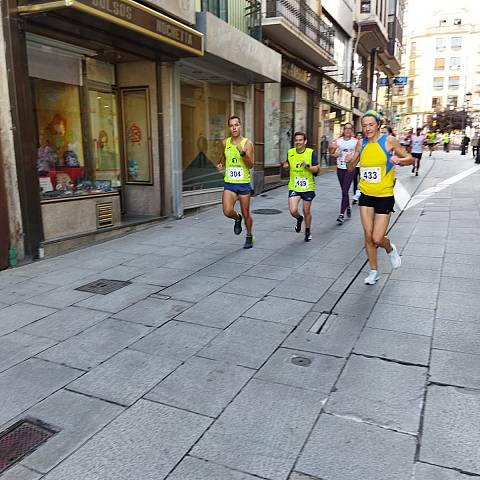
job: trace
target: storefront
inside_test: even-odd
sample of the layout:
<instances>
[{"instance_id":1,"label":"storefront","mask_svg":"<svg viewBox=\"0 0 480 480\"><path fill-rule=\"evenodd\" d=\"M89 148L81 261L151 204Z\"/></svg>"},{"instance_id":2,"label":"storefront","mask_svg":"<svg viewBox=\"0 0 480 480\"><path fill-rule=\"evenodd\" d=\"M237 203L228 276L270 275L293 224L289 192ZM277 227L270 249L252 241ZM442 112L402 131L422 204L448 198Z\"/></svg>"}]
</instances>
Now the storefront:
<instances>
[{"instance_id":1,"label":"storefront","mask_svg":"<svg viewBox=\"0 0 480 480\"><path fill-rule=\"evenodd\" d=\"M283 57L282 62L282 79L281 86L270 85L265 96L265 116L266 120L265 143L272 148L266 148L265 161L265 184L278 182L281 175L281 164L287 157L287 152L293 145L293 134L298 131L307 133L308 143L311 148L318 149L318 111L320 84L320 74L302 67Z\"/></svg>"},{"instance_id":2,"label":"storefront","mask_svg":"<svg viewBox=\"0 0 480 480\"><path fill-rule=\"evenodd\" d=\"M321 84L321 102L319 112L319 138L326 140L329 145L341 134L342 126L345 122L352 122L352 92L339 83L327 76L323 76ZM321 167L327 169L330 165L330 159L326 156L322 156Z\"/></svg>"},{"instance_id":3,"label":"storefront","mask_svg":"<svg viewBox=\"0 0 480 480\"><path fill-rule=\"evenodd\" d=\"M126 225L150 220L167 214L165 192L169 179L162 174L165 169L162 115L168 114L168 100L162 94L165 65L185 56L203 56L203 37L201 33L161 13L130 0L71 0L63 2L43 3L23 3L17 10L25 25L26 35L17 37L24 40L28 79L22 78L20 69L15 74L28 90L23 101L23 108L32 112L32 126L22 125L21 142L28 142L30 132L34 146L30 157L22 160L32 162L40 197L42 246L53 251L60 242L70 247L75 245L75 240L90 236L93 240L101 233ZM28 157L28 145L22 153Z\"/></svg>"}]
</instances>

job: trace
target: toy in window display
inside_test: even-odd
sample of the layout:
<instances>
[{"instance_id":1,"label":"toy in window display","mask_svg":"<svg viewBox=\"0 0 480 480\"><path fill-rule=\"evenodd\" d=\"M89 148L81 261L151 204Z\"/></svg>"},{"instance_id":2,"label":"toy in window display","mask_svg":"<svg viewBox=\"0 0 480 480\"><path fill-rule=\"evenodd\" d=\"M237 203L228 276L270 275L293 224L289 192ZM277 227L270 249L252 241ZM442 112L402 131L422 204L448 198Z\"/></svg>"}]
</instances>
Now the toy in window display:
<instances>
[{"instance_id":1,"label":"toy in window display","mask_svg":"<svg viewBox=\"0 0 480 480\"><path fill-rule=\"evenodd\" d=\"M75 149L77 145L77 143L69 143L67 148L69 148L64 152L63 157L65 166L71 168L76 168L80 167L80 164L77 153L76 154Z\"/></svg>"}]
</instances>

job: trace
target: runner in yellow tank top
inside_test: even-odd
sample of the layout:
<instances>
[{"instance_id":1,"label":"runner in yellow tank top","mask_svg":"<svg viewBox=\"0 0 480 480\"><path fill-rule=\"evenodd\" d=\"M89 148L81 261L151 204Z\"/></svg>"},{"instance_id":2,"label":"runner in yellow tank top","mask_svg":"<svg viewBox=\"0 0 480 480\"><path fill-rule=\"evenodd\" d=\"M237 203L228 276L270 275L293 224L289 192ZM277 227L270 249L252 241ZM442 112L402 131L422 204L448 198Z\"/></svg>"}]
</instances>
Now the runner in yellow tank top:
<instances>
[{"instance_id":1,"label":"runner in yellow tank top","mask_svg":"<svg viewBox=\"0 0 480 480\"><path fill-rule=\"evenodd\" d=\"M398 268L401 264L401 259L395 246L386 235L395 201L393 194L393 190L395 182L395 166L413 165L414 161L413 157L402 147L396 137L384 135L379 131L380 125L380 116L375 110L369 110L362 116L363 141L358 143L354 154L347 157L348 168L351 172L360 162L360 187L361 195L359 201L360 214L365 238L365 246L370 266L370 272L364 282L370 285L374 284L379 280L377 254L377 247L382 247L388 253L392 268Z\"/></svg>"},{"instance_id":2,"label":"runner in yellow tank top","mask_svg":"<svg viewBox=\"0 0 480 480\"><path fill-rule=\"evenodd\" d=\"M242 231L242 219L245 223L247 233L244 248L248 249L253 247L254 239L252 232L253 222L250 212L250 199L253 192L251 185L250 170L253 166L253 148L252 144L248 139L241 136L241 124L239 116L231 116L228 120L228 125L230 136L222 142L223 146L221 159L217 165L217 169L220 173L225 169L224 184L224 190L222 198L223 211L225 216L234 220L234 234L239 235ZM240 202L241 214L236 212L235 207L237 200Z\"/></svg>"}]
</instances>

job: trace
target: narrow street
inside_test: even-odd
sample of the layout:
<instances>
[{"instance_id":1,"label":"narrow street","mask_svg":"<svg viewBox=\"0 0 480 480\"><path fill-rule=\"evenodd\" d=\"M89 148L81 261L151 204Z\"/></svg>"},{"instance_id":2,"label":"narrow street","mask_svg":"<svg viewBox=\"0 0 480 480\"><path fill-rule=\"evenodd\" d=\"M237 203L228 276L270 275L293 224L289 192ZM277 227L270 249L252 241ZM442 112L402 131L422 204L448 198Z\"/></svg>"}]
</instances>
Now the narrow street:
<instances>
[{"instance_id":1,"label":"narrow street","mask_svg":"<svg viewBox=\"0 0 480 480\"><path fill-rule=\"evenodd\" d=\"M353 206L352 218L339 227L336 223L341 197L335 172L317 177L311 243L305 243L288 211L286 186L268 192L253 199L255 247L243 250L244 236L233 236L233 223L223 217L220 205L177 220L169 220L121 238L0 272L0 430L28 417L43 422L58 433L2 475L1 480L410 480L467 480L480 475L480 295L480 167L457 151L423 158L419 176L413 176L409 167L397 168L397 191L405 209L396 208L389 234L402 255L402 267L393 273L385 253L380 253L381 280L374 286L363 285L368 270L357 206ZM111 293L101 294L77 289L100 279L128 282Z\"/></svg>"}]
</instances>

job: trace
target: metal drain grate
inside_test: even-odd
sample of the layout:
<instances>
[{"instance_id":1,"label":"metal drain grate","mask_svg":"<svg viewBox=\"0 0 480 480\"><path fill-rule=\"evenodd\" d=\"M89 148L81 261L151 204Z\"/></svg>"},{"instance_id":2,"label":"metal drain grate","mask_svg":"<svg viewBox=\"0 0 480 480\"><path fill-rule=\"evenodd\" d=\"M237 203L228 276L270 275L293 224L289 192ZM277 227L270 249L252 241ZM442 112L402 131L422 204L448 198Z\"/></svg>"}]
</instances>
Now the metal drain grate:
<instances>
[{"instance_id":1,"label":"metal drain grate","mask_svg":"<svg viewBox=\"0 0 480 480\"><path fill-rule=\"evenodd\" d=\"M125 287L131 284L131 281L126 281L103 279L98 280L79 287L74 290L87 292L97 294L106 295L120 289Z\"/></svg>"},{"instance_id":2,"label":"metal drain grate","mask_svg":"<svg viewBox=\"0 0 480 480\"><path fill-rule=\"evenodd\" d=\"M55 434L56 432L38 424L28 421L22 420L14 425L0 436L0 473L7 469L37 448Z\"/></svg>"},{"instance_id":3,"label":"metal drain grate","mask_svg":"<svg viewBox=\"0 0 480 480\"><path fill-rule=\"evenodd\" d=\"M282 213L282 211L277 209L271 209L266 208L262 209L258 209L254 210L253 211L252 213L258 214L269 215L273 215Z\"/></svg>"},{"instance_id":4,"label":"metal drain grate","mask_svg":"<svg viewBox=\"0 0 480 480\"><path fill-rule=\"evenodd\" d=\"M306 357L298 356L292 356L291 361L291 363L297 366L308 367L310 366L312 362L310 358Z\"/></svg>"}]
</instances>

